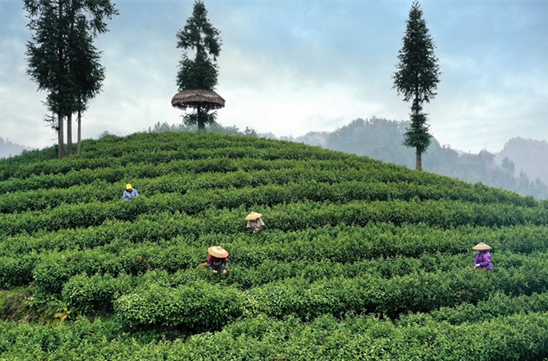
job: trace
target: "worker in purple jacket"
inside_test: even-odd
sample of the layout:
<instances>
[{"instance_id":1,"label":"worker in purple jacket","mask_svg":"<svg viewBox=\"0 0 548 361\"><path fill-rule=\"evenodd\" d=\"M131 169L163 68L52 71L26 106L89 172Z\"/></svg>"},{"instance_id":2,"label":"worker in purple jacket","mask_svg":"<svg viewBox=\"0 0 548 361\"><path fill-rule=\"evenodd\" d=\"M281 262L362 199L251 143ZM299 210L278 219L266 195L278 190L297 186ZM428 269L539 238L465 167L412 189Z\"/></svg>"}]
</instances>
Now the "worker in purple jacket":
<instances>
[{"instance_id":1,"label":"worker in purple jacket","mask_svg":"<svg viewBox=\"0 0 548 361\"><path fill-rule=\"evenodd\" d=\"M491 256L490 251L491 247L481 241L480 243L473 247L473 249L479 251L476 256L474 262L474 267L481 269L492 270L494 265L491 262Z\"/></svg>"}]
</instances>

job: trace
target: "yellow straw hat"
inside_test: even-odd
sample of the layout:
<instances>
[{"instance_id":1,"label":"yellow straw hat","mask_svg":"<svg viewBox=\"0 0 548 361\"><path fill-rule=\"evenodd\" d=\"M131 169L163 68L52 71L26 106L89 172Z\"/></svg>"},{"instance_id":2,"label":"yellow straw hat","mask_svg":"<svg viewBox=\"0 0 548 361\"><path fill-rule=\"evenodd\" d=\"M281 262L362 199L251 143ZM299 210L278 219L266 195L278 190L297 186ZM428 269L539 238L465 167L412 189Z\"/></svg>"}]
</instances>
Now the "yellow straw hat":
<instances>
[{"instance_id":1,"label":"yellow straw hat","mask_svg":"<svg viewBox=\"0 0 548 361\"><path fill-rule=\"evenodd\" d=\"M228 252L223 248L219 246L212 246L208 248L208 253L213 256L217 258L225 258L228 256Z\"/></svg>"},{"instance_id":2,"label":"yellow straw hat","mask_svg":"<svg viewBox=\"0 0 548 361\"><path fill-rule=\"evenodd\" d=\"M254 212L252 212L248 215L247 215L245 219L248 220L255 220L261 217L262 215L262 214Z\"/></svg>"},{"instance_id":3,"label":"yellow straw hat","mask_svg":"<svg viewBox=\"0 0 548 361\"><path fill-rule=\"evenodd\" d=\"M485 250L489 250L492 248L486 244L482 242L479 242L475 247L474 245L473 250L481 251Z\"/></svg>"},{"instance_id":4,"label":"yellow straw hat","mask_svg":"<svg viewBox=\"0 0 548 361\"><path fill-rule=\"evenodd\" d=\"M132 189L132 185L128 183L127 185L126 183L126 190Z\"/></svg>"}]
</instances>

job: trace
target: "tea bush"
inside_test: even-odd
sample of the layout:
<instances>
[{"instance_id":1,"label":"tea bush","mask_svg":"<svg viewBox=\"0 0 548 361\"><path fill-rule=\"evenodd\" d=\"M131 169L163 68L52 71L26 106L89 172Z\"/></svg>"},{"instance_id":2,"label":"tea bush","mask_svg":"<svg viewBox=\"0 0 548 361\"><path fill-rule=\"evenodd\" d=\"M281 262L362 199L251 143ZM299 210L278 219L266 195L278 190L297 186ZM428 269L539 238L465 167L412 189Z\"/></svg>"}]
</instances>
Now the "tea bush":
<instances>
[{"instance_id":1,"label":"tea bush","mask_svg":"<svg viewBox=\"0 0 548 361\"><path fill-rule=\"evenodd\" d=\"M47 360L207 360L219 358L235 360L540 360L548 355L547 325L548 255L548 204L515 193L414 170L361 157L290 142L204 133L150 133L83 141L82 154L58 160L51 148L0 161L0 292L24 292L21 300L30 311L25 323L0 322L0 360ZM217 275L201 267L210 245L221 245L230 252L229 275ZM473 246L482 241L493 247L493 272L472 269ZM251 211L261 212L268 229L253 236L245 232L245 216ZM126 182L140 191L140 197L128 203L120 199Z\"/></svg>"}]
</instances>

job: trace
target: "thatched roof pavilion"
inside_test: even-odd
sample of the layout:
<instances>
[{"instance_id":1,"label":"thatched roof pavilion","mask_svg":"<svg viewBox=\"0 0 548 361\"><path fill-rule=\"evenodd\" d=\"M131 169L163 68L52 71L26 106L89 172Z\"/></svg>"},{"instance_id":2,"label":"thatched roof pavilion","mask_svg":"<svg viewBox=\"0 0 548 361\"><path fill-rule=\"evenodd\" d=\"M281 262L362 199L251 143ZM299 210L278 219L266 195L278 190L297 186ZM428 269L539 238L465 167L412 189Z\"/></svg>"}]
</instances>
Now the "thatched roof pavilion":
<instances>
[{"instance_id":1,"label":"thatched roof pavilion","mask_svg":"<svg viewBox=\"0 0 548 361\"><path fill-rule=\"evenodd\" d=\"M178 93L172 98L171 102L172 106L185 110L188 108L200 108L206 110L219 109L225 107L225 100L219 95L215 92L211 90L197 89L188 89L182 91Z\"/></svg>"}]
</instances>

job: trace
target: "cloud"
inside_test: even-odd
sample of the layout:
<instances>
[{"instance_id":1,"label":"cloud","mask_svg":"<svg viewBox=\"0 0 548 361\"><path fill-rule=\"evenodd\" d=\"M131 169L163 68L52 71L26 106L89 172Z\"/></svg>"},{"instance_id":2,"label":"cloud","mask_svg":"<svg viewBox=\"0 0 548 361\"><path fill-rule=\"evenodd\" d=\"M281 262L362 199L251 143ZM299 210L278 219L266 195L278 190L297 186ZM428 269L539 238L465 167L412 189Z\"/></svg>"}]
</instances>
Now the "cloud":
<instances>
[{"instance_id":1,"label":"cloud","mask_svg":"<svg viewBox=\"0 0 548 361\"><path fill-rule=\"evenodd\" d=\"M409 107L392 87L392 79L405 30L405 24L412 1L210 1L205 2L211 23L221 31L222 44L218 92L227 101L226 108L218 110L219 120L223 125L249 126L261 132L298 136L310 131L333 130L357 118L379 117L396 120L408 120ZM458 149L478 151L484 148L495 151L500 150L506 141L515 136L546 138L548 133L547 109L548 43L545 35L548 31L548 1L421 1L424 18L435 43L442 73L436 97L425 107L433 133L440 142ZM108 23L110 32L97 36L96 45L102 52L102 63L107 69L102 91L91 103L84 120L83 137L94 137L105 130L122 135L146 129L157 122L180 123L182 112L171 107L170 100L177 90L175 78L182 50L176 48L176 32L183 28L192 10L193 1L116 1L121 14ZM39 147L52 144L54 136L41 120L47 110L40 102L46 97L26 75L25 44L30 36L21 2L3 1L0 6L0 106L3 110L1 121L3 134L15 142Z\"/></svg>"}]
</instances>

